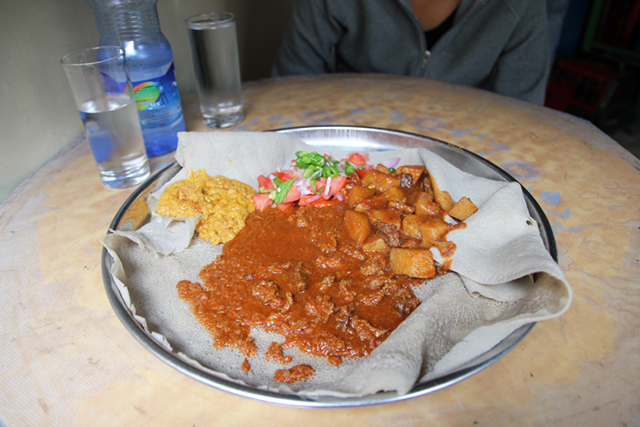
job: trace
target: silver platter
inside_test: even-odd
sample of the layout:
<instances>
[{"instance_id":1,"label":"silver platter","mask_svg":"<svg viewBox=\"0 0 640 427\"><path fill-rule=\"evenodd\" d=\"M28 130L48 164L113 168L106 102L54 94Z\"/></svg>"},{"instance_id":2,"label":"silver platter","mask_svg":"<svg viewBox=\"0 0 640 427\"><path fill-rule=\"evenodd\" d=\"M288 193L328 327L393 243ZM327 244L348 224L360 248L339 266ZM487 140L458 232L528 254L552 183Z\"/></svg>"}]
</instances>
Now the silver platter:
<instances>
[{"instance_id":1,"label":"silver platter","mask_svg":"<svg viewBox=\"0 0 640 427\"><path fill-rule=\"evenodd\" d=\"M513 349L533 327L534 323L522 326L492 349L474 360L464 367L444 377L416 384L407 394L400 396L395 393L380 393L359 398L335 398L319 400L309 400L298 397L261 390L222 379L188 364L157 343L132 317L114 283L110 272L111 258L104 249L102 255L102 275L107 295L115 312L126 328L147 350L178 371L215 388L238 395L270 403L301 407L354 407L394 402L427 394L447 387L465 379L488 367ZM274 130L296 136L307 143L326 150L333 148L357 151L384 151L415 147L426 147L459 168L474 175L495 180L516 181L508 173L492 163L473 153L459 147L425 136L392 130L363 127L337 126L314 126ZM119 229L124 225L129 229L137 229L149 220L150 214L141 218L140 209L146 208L145 196L157 186L167 181L181 169L177 163L173 163L155 174L139 186L117 212L110 226L111 231ZM543 211L530 193L522 188L530 214L538 223L543 241L552 258L557 261L557 252L551 227Z\"/></svg>"}]
</instances>

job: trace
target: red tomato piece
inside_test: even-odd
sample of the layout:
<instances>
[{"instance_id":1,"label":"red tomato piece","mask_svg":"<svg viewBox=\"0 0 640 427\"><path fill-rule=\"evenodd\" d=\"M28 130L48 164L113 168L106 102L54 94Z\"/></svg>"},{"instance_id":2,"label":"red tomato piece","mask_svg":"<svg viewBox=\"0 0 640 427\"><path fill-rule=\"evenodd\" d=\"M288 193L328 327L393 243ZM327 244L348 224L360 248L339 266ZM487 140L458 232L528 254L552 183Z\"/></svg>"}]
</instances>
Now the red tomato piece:
<instances>
[{"instance_id":1,"label":"red tomato piece","mask_svg":"<svg viewBox=\"0 0 640 427\"><path fill-rule=\"evenodd\" d=\"M361 168L356 169L356 173L360 179L361 178L364 177L373 167L370 165L369 165L362 169L359 169Z\"/></svg>"},{"instance_id":2,"label":"red tomato piece","mask_svg":"<svg viewBox=\"0 0 640 427\"><path fill-rule=\"evenodd\" d=\"M273 202L270 198L270 194L268 193L259 193L252 197L252 199L254 204L257 210L261 210L265 207L270 206L274 203Z\"/></svg>"},{"instance_id":3,"label":"red tomato piece","mask_svg":"<svg viewBox=\"0 0 640 427\"><path fill-rule=\"evenodd\" d=\"M299 189L293 186L292 186L287 193L283 202L284 203L289 203L294 202L300 199L301 195L301 193Z\"/></svg>"},{"instance_id":4,"label":"red tomato piece","mask_svg":"<svg viewBox=\"0 0 640 427\"><path fill-rule=\"evenodd\" d=\"M339 176L335 177L332 177L330 186L329 195L334 196L340 192L346 186L347 178L346 176Z\"/></svg>"},{"instance_id":5,"label":"red tomato piece","mask_svg":"<svg viewBox=\"0 0 640 427\"><path fill-rule=\"evenodd\" d=\"M273 176L277 176L282 182L287 181L293 178L294 178L298 177L291 171L286 171L282 172L276 172L272 173Z\"/></svg>"},{"instance_id":6,"label":"red tomato piece","mask_svg":"<svg viewBox=\"0 0 640 427\"><path fill-rule=\"evenodd\" d=\"M306 195L301 197L299 201L299 205L302 206L306 205L311 204L321 198L321 195L313 194L309 195Z\"/></svg>"},{"instance_id":7,"label":"red tomato piece","mask_svg":"<svg viewBox=\"0 0 640 427\"><path fill-rule=\"evenodd\" d=\"M326 200L324 198L320 198L316 200L310 203L309 202L309 206L312 206L320 208L336 205L338 205L342 202L336 199Z\"/></svg>"},{"instance_id":8,"label":"red tomato piece","mask_svg":"<svg viewBox=\"0 0 640 427\"><path fill-rule=\"evenodd\" d=\"M356 166L364 167L367 163L367 159L361 154L356 152L357 153L352 153L347 159L347 161Z\"/></svg>"},{"instance_id":9,"label":"red tomato piece","mask_svg":"<svg viewBox=\"0 0 640 427\"><path fill-rule=\"evenodd\" d=\"M275 205L275 207L283 211L289 208L294 206L295 203L293 202L289 202L291 203L280 203Z\"/></svg>"},{"instance_id":10,"label":"red tomato piece","mask_svg":"<svg viewBox=\"0 0 640 427\"><path fill-rule=\"evenodd\" d=\"M275 186L271 180L267 177L263 175L261 175L257 178L258 182L259 188L265 188L263 189L271 190L275 189Z\"/></svg>"},{"instance_id":11,"label":"red tomato piece","mask_svg":"<svg viewBox=\"0 0 640 427\"><path fill-rule=\"evenodd\" d=\"M320 192L319 191L324 189L326 185L327 181L327 178L323 177L316 179L316 187L315 185L316 192Z\"/></svg>"}]
</instances>

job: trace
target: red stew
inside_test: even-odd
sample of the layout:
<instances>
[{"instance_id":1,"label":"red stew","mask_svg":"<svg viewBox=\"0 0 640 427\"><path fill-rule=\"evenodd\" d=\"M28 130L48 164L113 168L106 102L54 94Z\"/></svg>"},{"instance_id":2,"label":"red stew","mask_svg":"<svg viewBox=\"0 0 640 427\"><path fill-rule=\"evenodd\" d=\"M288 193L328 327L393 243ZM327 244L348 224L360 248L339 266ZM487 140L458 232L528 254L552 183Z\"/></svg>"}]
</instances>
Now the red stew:
<instances>
[{"instance_id":1,"label":"red stew","mask_svg":"<svg viewBox=\"0 0 640 427\"><path fill-rule=\"evenodd\" d=\"M326 207L304 206L285 209L264 208L249 215L245 226L234 239L224 245L223 254L201 271L202 285L185 281L178 283L179 296L189 303L194 314L212 335L215 347L235 346L247 357L255 356L256 348L250 333L253 326L280 334L285 340L281 343L272 343L266 356L285 365L291 361L285 350L295 347L310 354L327 358L332 365L339 365L343 357L354 358L368 355L420 304L411 288L438 273L433 265L426 269L411 264L411 256L419 252L421 263L430 253L419 233L430 234L430 223L441 228L445 212L434 203L427 177L423 168L403 173L382 172L378 180L354 179L349 184L343 201ZM276 381L290 382L301 380L313 374L313 367L297 365L290 369L277 371ZM453 250L442 232L433 232L439 237L430 244ZM417 274L399 274L404 268Z\"/></svg>"}]
</instances>

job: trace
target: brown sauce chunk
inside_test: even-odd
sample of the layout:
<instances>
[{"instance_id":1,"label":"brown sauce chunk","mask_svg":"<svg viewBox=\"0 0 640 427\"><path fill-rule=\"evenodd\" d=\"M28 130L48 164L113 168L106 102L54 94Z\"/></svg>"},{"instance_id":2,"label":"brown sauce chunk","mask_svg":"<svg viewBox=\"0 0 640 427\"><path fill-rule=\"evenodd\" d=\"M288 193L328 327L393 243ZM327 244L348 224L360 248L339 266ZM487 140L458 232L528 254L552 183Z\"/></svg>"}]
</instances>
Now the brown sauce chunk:
<instances>
[{"instance_id":1,"label":"brown sauce chunk","mask_svg":"<svg viewBox=\"0 0 640 427\"><path fill-rule=\"evenodd\" d=\"M283 383L292 383L300 381L312 376L316 372L313 368L307 365L296 365L289 369L277 370L274 375L275 381Z\"/></svg>"}]
</instances>

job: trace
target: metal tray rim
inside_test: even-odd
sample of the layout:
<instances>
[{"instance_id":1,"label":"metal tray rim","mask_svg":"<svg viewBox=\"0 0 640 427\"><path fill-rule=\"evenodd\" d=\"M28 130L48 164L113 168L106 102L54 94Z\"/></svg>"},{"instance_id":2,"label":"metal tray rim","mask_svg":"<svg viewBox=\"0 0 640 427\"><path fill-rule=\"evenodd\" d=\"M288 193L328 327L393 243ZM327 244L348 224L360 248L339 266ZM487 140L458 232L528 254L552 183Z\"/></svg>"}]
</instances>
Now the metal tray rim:
<instances>
[{"instance_id":1,"label":"metal tray rim","mask_svg":"<svg viewBox=\"0 0 640 427\"><path fill-rule=\"evenodd\" d=\"M488 367L500 359L520 343L536 323L530 323L519 328L486 354L492 353L486 359L452 373L446 376L415 385L407 394L401 395L391 392L384 392L358 398L334 398L315 400L306 399L295 395L288 395L262 390L225 380L198 369L175 356L150 337L128 310L116 288L110 273L111 257L103 247L101 259L103 283L110 303L114 311L127 330L150 352L173 368L192 378L215 388L237 395L269 403L299 407L355 407L381 404L404 400L431 393L452 385L472 376ZM371 127L327 125L284 128L270 131L301 135L307 132L356 132L392 135L402 138L409 137L421 141L448 147L451 150L456 150L490 168L505 180L515 182L514 178L501 168L474 153L456 145L422 135L401 131ZM174 162L161 169L136 188L119 209L110 225L109 231L117 229L125 213L134 201L152 187L162 175L173 169L178 170L179 166ZM553 259L557 261L557 251L551 227L543 211L531 194L523 187L523 193L530 209L537 213L537 217L546 246ZM380 145L381 149L388 150L400 148Z\"/></svg>"}]
</instances>

